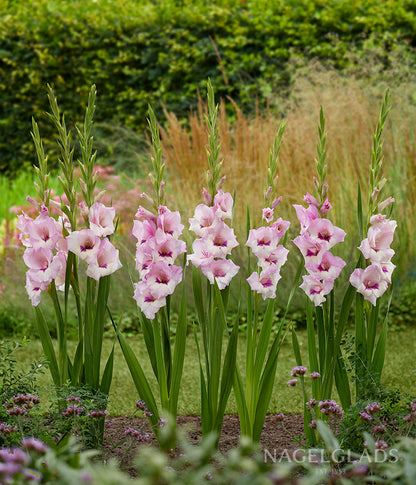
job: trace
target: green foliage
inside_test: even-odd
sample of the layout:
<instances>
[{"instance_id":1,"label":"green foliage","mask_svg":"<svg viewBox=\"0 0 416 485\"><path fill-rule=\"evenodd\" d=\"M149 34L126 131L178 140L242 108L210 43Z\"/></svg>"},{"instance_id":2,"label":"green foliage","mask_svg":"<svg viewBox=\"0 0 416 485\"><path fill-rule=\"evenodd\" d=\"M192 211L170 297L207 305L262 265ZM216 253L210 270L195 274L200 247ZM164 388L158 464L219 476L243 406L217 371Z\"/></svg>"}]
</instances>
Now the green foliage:
<instances>
[{"instance_id":1,"label":"green foliage","mask_svg":"<svg viewBox=\"0 0 416 485\"><path fill-rule=\"evenodd\" d=\"M30 2L3 1L0 10L0 87L1 111L0 172L12 173L34 162L29 137L31 114L39 119L47 108L47 97L42 95L48 82L60 93L61 105L70 118L79 121L80 109L88 95L88 88L93 82L97 85L101 105L96 115L97 122L113 123L136 129L144 126L144 114L149 103L154 105L158 119L162 118L162 105L182 117L196 102L196 94L204 88L207 76L211 79L219 98L233 99L245 110L253 110L258 102L262 108L273 102L273 94L290 86L291 72L288 60L298 57L302 62L316 57L343 69L355 67L349 52L356 51L358 59L369 46L380 47L379 62L388 67L393 52L402 51L413 59L416 40L415 5L407 0L379 2L375 0L326 2L322 0L269 2L263 0L214 2L166 1L152 3L129 0L114 2L71 2L38 0L35 10ZM50 129L41 125L40 129L46 148L53 147Z\"/></svg>"}]
</instances>

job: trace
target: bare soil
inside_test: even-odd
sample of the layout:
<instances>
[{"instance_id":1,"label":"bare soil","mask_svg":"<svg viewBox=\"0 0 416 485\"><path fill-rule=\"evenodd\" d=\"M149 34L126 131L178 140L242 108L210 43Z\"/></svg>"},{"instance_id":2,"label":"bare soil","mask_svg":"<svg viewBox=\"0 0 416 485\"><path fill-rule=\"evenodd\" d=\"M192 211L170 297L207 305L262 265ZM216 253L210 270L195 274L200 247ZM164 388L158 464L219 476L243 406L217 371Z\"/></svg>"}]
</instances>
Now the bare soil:
<instances>
[{"instance_id":1,"label":"bare soil","mask_svg":"<svg viewBox=\"0 0 416 485\"><path fill-rule=\"evenodd\" d=\"M115 458L120 462L123 468L129 469L140 446L157 446L157 442L147 420L143 418L134 418L127 416L122 417L106 417L106 424L103 453L106 459ZM272 457L278 457L292 452L301 446L304 437L303 424L303 415L290 415L285 417L283 422L277 422L274 415L266 416L260 443L260 449L268 451ZM219 444L219 452L226 453L231 449L237 447L240 439L240 430L239 419L237 415L225 415L222 432ZM196 444L202 440L201 421L200 416L179 416L177 422L179 427L185 428L189 442ZM126 454L128 443L113 447L124 438L124 431L130 427L150 434L150 440L146 442L135 441L132 449Z\"/></svg>"}]
</instances>

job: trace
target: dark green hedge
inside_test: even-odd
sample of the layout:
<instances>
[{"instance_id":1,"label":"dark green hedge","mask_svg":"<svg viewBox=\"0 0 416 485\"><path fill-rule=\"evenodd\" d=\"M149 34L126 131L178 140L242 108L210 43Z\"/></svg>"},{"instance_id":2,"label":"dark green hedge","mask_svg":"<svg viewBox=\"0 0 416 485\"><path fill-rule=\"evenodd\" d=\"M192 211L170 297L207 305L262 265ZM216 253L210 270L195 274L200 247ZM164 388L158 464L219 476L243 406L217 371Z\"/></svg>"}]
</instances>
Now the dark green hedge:
<instances>
[{"instance_id":1,"label":"dark green hedge","mask_svg":"<svg viewBox=\"0 0 416 485\"><path fill-rule=\"evenodd\" d=\"M46 84L54 86L61 107L69 119L79 120L91 84L96 83L98 91L97 122L104 121L139 129L143 127L148 102L153 105L159 118L163 116L162 105L182 116L196 104L198 91L204 94L207 77L213 80L217 96L224 98L231 97L247 111L254 108L256 101L263 107L269 94L288 87L290 83L288 61L293 55L306 60L314 57L333 61L334 66L345 67L346 53L353 48L358 50L370 36L385 49L407 48L412 54L416 41L416 3L412 0L302 0L197 2L181 1L157 2L153 5L132 0L95 2L75 0L70 2L39 0L35 2L3 0L0 9L0 172L11 173L34 161L30 132L32 115L41 121L41 134L49 136L47 124L41 119L47 109Z\"/></svg>"}]
</instances>

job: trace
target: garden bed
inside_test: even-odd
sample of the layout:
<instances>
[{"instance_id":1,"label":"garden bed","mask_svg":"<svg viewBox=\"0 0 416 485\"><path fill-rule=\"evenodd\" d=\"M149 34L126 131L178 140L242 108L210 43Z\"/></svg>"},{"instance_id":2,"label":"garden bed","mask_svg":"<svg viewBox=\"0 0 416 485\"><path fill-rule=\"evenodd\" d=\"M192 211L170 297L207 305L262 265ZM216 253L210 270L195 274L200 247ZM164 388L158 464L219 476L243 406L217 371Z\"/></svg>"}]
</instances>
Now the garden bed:
<instances>
[{"instance_id":1,"label":"garden bed","mask_svg":"<svg viewBox=\"0 0 416 485\"><path fill-rule=\"evenodd\" d=\"M157 446L157 442L146 418L134 418L130 416L122 416L106 418L106 427L102 452L106 460L113 458L122 463L123 468L131 466L140 446ZM260 442L260 448L270 460L275 457L285 456L304 444L303 415L290 415L285 417L283 423L277 422L274 415L267 415L265 421ZM225 415L219 446L220 452L227 453L232 449L237 447L241 436L239 420L238 415ZM188 416L179 416L177 420L179 428L187 430L187 437L190 443L197 444L202 441L201 419L199 415L190 415ZM128 446L127 442L115 448L114 445L123 439L125 430L131 427L149 433L151 437L147 442L137 441L133 447L125 454Z\"/></svg>"}]
</instances>

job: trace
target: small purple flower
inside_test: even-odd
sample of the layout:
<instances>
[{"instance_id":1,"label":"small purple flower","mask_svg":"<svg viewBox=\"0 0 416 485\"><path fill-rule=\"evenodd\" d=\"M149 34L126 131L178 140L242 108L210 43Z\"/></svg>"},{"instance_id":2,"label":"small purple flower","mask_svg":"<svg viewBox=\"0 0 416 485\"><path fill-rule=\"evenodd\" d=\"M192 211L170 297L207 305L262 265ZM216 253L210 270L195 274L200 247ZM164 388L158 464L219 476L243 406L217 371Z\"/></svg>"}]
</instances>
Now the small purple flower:
<instances>
[{"instance_id":1,"label":"small purple flower","mask_svg":"<svg viewBox=\"0 0 416 485\"><path fill-rule=\"evenodd\" d=\"M298 379L292 379L288 381L287 380L287 384L290 388L291 387L297 386L296 385L298 381Z\"/></svg>"},{"instance_id":2,"label":"small purple flower","mask_svg":"<svg viewBox=\"0 0 416 485\"><path fill-rule=\"evenodd\" d=\"M92 411L87 414L87 417L94 418L96 419L103 418L108 415L108 411L106 410L102 410L98 411Z\"/></svg>"},{"instance_id":3,"label":"small purple flower","mask_svg":"<svg viewBox=\"0 0 416 485\"><path fill-rule=\"evenodd\" d=\"M28 437L30 438L23 438L22 441L22 447L28 450L32 450L42 454L47 452L48 448L43 442L33 437Z\"/></svg>"},{"instance_id":4,"label":"small purple flower","mask_svg":"<svg viewBox=\"0 0 416 485\"><path fill-rule=\"evenodd\" d=\"M81 401L79 397L75 396L71 396L66 399L67 402L72 402L81 403Z\"/></svg>"},{"instance_id":5,"label":"small purple flower","mask_svg":"<svg viewBox=\"0 0 416 485\"><path fill-rule=\"evenodd\" d=\"M166 419L162 418L160 418L158 422L158 426L161 427L162 427L167 423Z\"/></svg>"},{"instance_id":6,"label":"small purple flower","mask_svg":"<svg viewBox=\"0 0 416 485\"><path fill-rule=\"evenodd\" d=\"M285 416L283 413L278 413L280 414L275 415L273 419L274 421L278 422L282 422L284 420Z\"/></svg>"},{"instance_id":7,"label":"small purple flower","mask_svg":"<svg viewBox=\"0 0 416 485\"><path fill-rule=\"evenodd\" d=\"M307 403L306 401L306 406L309 411L310 409L316 407L314 406L318 405L318 401L314 398L311 398Z\"/></svg>"},{"instance_id":8,"label":"small purple flower","mask_svg":"<svg viewBox=\"0 0 416 485\"><path fill-rule=\"evenodd\" d=\"M307 372L307 368L303 366L295 366L291 371L291 376L295 377L295 376L299 375L303 375Z\"/></svg>"},{"instance_id":9,"label":"small purple flower","mask_svg":"<svg viewBox=\"0 0 416 485\"><path fill-rule=\"evenodd\" d=\"M136 407L139 409L144 411L147 410L147 406L146 403L142 400L136 400Z\"/></svg>"},{"instance_id":10,"label":"small purple flower","mask_svg":"<svg viewBox=\"0 0 416 485\"><path fill-rule=\"evenodd\" d=\"M374 414L380 412L381 409L380 404L379 402L375 402L368 404L365 408L368 414Z\"/></svg>"},{"instance_id":11,"label":"small purple flower","mask_svg":"<svg viewBox=\"0 0 416 485\"><path fill-rule=\"evenodd\" d=\"M74 404L74 405L69 406L66 410L62 412L62 415L66 417L74 416L78 416L84 411L84 407L80 406Z\"/></svg>"},{"instance_id":12,"label":"small purple flower","mask_svg":"<svg viewBox=\"0 0 416 485\"><path fill-rule=\"evenodd\" d=\"M320 373L315 371L316 372L313 372L310 374L310 378L314 380L317 379L319 379L321 377Z\"/></svg>"},{"instance_id":13,"label":"small purple flower","mask_svg":"<svg viewBox=\"0 0 416 485\"><path fill-rule=\"evenodd\" d=\"M373 428L372 428L375 433L382 434L386 432L386 430L384 426L382 425L374 425Z\"/></svg>"},{"instance_id":14,"label":"small purple flower","mask_svg":"<svg viewBox=\"0 0 416 485\"><path fill-rule=\"evenodd\" d=\"M377 440L375 443L375 448L379 450L386 450L388 448L388 444L383 440Z\"/></svg>"},{"instance_id":15,"label":"small purple flower","mask_svg":"<svg viewBox=\"0 0 416 485\"><path fill-rule=\"evenodd\" d=\"M316 429L317 425L316 420L314 419L307 425L312 429Z\"/></svg>"},{"instance_id":16,"label":"small purple flower","mask_svg":"<svg viewBox=\"0 0 416 485\"><path fill-rule=\"evenodd\" d=\"M360 419L364 421L370 421L372 419L371 415L364 411L363 410L360 414Z\"/></svg>"},{"instance_id":17,"label":"small purple flower","mask_svg":"<svg viewBox=\"0 0 416 485\"><path fill-rule=\"evenodd\" d=\"M22 416L27 414L27 410L16 406L12 408L7 410L7 414L11 416Z\"/></svg>"}]
</instances>

